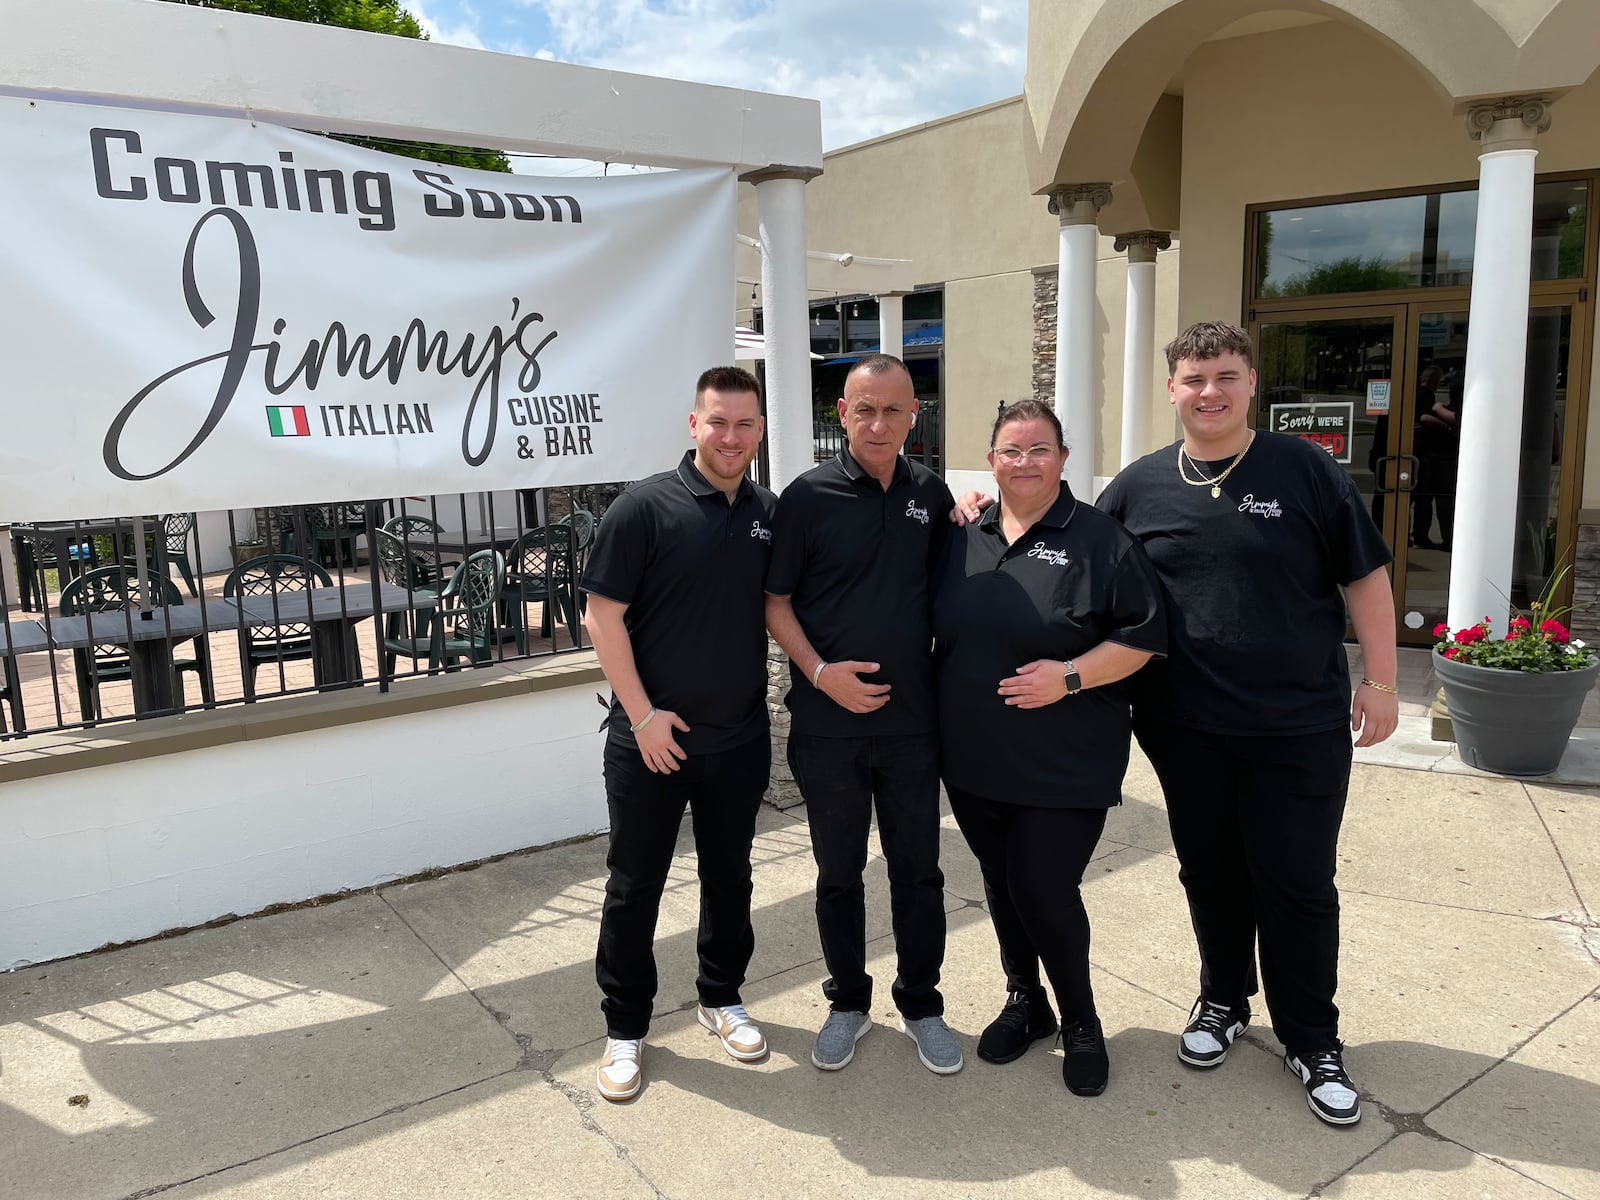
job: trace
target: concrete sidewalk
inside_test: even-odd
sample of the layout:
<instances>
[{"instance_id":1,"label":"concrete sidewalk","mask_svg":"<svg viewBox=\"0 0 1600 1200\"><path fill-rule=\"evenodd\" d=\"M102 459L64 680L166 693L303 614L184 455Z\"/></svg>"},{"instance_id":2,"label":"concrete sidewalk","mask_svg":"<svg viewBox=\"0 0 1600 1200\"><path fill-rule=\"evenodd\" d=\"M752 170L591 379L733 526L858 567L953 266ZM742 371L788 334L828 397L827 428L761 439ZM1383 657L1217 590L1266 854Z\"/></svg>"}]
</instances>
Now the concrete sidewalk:
<instances>
[{"instance_id":1,"label":"concrete sidewalk","mask_svg":"<svg viewBox=\"0 0 1600 1200\"><path fill-rule=\"evenodd\" d=\"M976 1059L975 1036L1001 1005L1003 986L976 867L951 819L944 822L950 936L944 993L969 1063L956 1077L933 1077L891 1023L887 888L881 858L869 865L869 938L879 987L872 1030L848 1070L826 1075L809 1066L810 1040L823 1015L805 810L763 813L756 848L756 955L745 997L773 1047L765 1064L737 1065L692 1019L697 888L687 840L663 906L658 947L663 981L640 1099L612 1107L592 1093L602 1031L591 964L605 867L603 839L519 855L480 868L0 977L0 1197L30 1200L138 1197L770 1197L1395 1197L1600 1197L1600 794L1581 788L1358 765L1340 855L1345 931L1341 997L1350 1071L1368 1099L1362 1124L1342 1131L1318 1124L1262 1022L1216 1073L1189 1072L1174 1059L1174 1039L1195 997L1197 964L1157 787L1138 756L1084 889L1095 929L1096 988L1113 1058L1110 1090L1090 1101L1064 1091L1058 1050L1043 1045L1003 1068Z\"/></svg>"}]
</instances>

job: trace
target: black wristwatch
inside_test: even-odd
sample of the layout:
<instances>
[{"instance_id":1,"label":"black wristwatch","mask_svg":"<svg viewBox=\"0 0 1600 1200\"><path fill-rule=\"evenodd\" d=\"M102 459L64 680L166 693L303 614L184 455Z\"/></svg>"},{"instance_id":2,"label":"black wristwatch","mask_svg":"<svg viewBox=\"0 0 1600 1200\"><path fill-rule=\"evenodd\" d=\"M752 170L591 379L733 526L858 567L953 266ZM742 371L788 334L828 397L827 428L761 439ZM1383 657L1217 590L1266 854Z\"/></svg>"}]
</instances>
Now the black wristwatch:
<instances>
[{"instance_id":1,"label":"black wristwatch","mask_svg":"<svg viewBox=\"0 0 1600 1200\"><path fill-rule=\"evenodd\" d=\"M1082 680L1072 660L1066 660L1065 665L1065 687L1068 695L1075 695L1083 690Z\"/></svg>"}]
</instances>

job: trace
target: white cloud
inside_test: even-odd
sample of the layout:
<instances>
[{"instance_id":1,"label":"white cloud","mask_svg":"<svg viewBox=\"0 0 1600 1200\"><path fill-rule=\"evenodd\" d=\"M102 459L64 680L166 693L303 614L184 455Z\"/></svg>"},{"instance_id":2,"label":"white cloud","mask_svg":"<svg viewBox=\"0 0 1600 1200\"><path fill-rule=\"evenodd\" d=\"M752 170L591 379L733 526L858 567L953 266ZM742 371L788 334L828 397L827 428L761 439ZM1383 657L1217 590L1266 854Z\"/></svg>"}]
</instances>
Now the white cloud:
<instances>
[{"instance_id":1,"label":"white cloud","mask_svg":"<svg viewBox=\"0 0 1600 1200\"><path fill-rule=\"evenodd\" d=\"M432 41L475 49L488 49L480 35L475 16L471 10L464 8L458 21L452 25L444 25L427 11L429 5L421 0L406 0L404 6L417 20Z\"/></svg>"},{"instance_id":2,"label":"white cloud","mask_svg":"<svg viewBox=\"0 0 1600 1200\"><path fill-rule=\"evenodd\" d=\"M549 20L550 36L537 54L586 65L815 98L822 102L824 146L832 148L913 125L1019 92L1025 63L1026 0L875 0L651 0L517 0Z\"/></svg>"}]
</instances>

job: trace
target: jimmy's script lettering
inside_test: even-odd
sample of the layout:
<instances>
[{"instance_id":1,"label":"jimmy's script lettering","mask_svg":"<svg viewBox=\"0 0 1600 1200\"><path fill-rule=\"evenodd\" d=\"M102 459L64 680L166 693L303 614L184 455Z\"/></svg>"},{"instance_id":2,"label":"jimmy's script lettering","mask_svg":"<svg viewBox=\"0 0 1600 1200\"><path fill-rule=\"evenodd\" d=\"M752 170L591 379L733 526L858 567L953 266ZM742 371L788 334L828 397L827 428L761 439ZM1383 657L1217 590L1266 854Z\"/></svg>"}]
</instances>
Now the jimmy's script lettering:
<instances>
[{"instance_id":1,"label":"jimmy's script lettering","mask_svg":"<svg viewBox=\"0 0 1600 1200\"><path fill-rule=\"evenodd\" d=\"M543 313L529 311L518 316L521 300L513 297L509 329L497 324L485 333L457 335L441 330L430 333L421 318L413 318L402 333L390 337L380 350L369 333L350 334L341 321L330 324L324 336L287 347L281 339L289 324L281 316L270 323L274 337L259 341L261 269L255 240L245 219L231 208L217 207L203 215L193 228L184 253L182 280L186 306L198 329L208 329L216 319L196 279L196 251L203 231L215 220L231 231L238 258L238 286L228 347L178 365L149 382L125 403L109 427L102 447L105 465L118 478L143 481L164 475L188 459L207 439L227 411L256 353L260 352L261 383L275 397L297 386L314 393L326 369L341 378L356 373L365 381L383 377L394 387L408 371L477 380L463 419L461 449L466 463L481 466L493 448L499 410L502 361L513 349L521 359L516 385L524 394L537 390L542 374L537 357L558 334L533 328L544 323ZM135 471L122 462L122 432L143 403L171 381L213 363L221 363L221 374L212 403L198 431L172 460L152 470Z\"/></svg>"}]
</instances>

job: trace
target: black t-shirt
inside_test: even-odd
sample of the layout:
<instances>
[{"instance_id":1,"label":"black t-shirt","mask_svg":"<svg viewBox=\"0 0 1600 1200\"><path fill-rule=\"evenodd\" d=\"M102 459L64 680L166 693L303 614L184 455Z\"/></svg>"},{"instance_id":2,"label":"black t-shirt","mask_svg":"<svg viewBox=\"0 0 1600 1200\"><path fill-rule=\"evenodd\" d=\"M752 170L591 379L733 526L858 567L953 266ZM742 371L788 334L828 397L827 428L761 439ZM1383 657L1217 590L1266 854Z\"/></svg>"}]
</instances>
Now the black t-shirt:
<instances>
[{"instance_id":1,"label":"black t-shirt","mask_svg":"<svg viewBox=\"0 0 1600 1200\"><path fill-rule=\"evenodd\" d=\"M768 719L765 701L767 647L762 586L770 556L774 493L745 479L732 503L695 468L692 449L677 468L636 483L612 504L599 526L582 582L583 590L628 605L624 617L638 674L653 706L677 713L691 728L675 736L680 747L688 754L714 754L767 734ZM611 736L633 743L627 715L613 694L609 721Z\"/></svg>"},{"instance_id":2,"label":"black t-shirt","mask_svg":"<svg viewBox=\"0 0 1600 1200\"><path fill-rule=\"evenodd\" d=\"M946 484L929 469L900 457L887 490L845 451L790 483L779 499L774 520L774 547L765 590L772 595L790 596L797 619L813 648L827 662L851 660L880 663L880 672L863 678L891 685L890 701L872 713L852 714L812 686L791 662L791 689L787 698L794 732L809 735L847 737L930 733L936 728L931 653L930 575L946 538L953 498Z\"/></svg>"},{"instance_id":3,"label":"black t-shirt","mask_svg":"<svg viewBox=\"0 0 1600 1200\"><path fill-rule=\"evenodd\" d=\"M1135 676L1135 715L1216 732L1277 735L1329 730L1348 725L1351 693L1343 644L1347 617L1339 588L1385 566L1392 558L1349 475L1322 449L1293 436L1258 431L1243 462L1223 481L1221 497L1213 498L1209 487L1186 484L1179 472L1179 442L1128 465L1110 484L1097 503L1142 542L1166 590L1169 656ZM1196 464L1207 477L1215 477L1235 460Z\"/></svg>"},{"instance_id":4,"label":"black t-shirt","mask_svg":"<svg viewBox=\"0 0 1600 1200\"><path fill-rule=\"evenodd\" d=\"M1113 519L1087 505L1077 504L1064 483L1059 500L1016 543L1006 544L997 504L977 523L952 532L937 578L934 602L935 649L943 776L947 785L995 800L1044 807L1107 807L1118 804L1130 746L1129 679L1085 690L1039 709L1008 706L996 689L1022 665L1041 659L1071 660L1107 640L1160 655L1166 651L1166 632L1158 579L1141 545Z\"/></svg>"}]
</instances>

